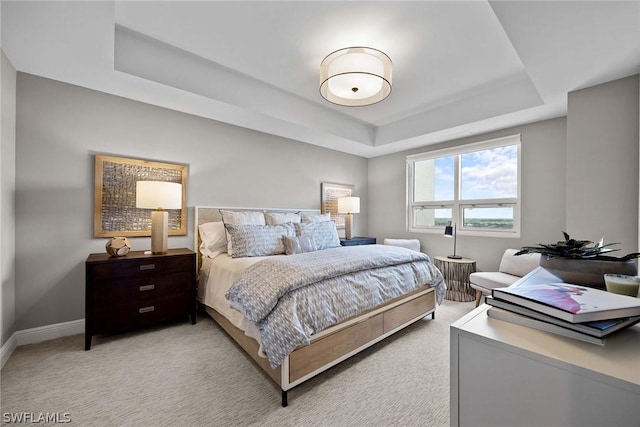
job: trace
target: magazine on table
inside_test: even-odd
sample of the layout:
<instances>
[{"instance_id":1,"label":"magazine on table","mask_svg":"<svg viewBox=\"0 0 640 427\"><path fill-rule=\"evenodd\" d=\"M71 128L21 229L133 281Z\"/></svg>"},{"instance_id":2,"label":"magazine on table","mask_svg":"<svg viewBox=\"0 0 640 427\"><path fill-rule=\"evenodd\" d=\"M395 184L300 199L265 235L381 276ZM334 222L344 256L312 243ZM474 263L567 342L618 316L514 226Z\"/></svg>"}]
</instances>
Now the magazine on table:
<instances>
[{"instance_id":1,"label":"magazine on table","mask_svg":"<svg viewBox=\"0 0 640 427\"><path fill-rule=\"evenodd\" d=\"M587 322L579 323L573 323L562 320L510 302L496 299L488 296L484 298L486 304L521 315L541 321L549 323L568 329L595 337L599 338L603 338L615 332L636 324L640 322L640 315L636 316Z\"/></svg>"},{"instance_id":2,"label":"magazine on table","mask_svg":"<svg viewBox=\"0 0 640 427\"><path fill-rule=\"evenodd\" d=\"M504 310L494 306L487 310L487 316L496 319L544 331L571 338L595 344L601 345L605 345L605 338L599 338L579 332L558 326L554 324L542 321L515 313L510 311Z\"/></svg>"},{"instance_id":3,"label":"magazine on table","mask_svg":"<svg viewBox=\"0 0 640 427\"><path fill-rule=\"evenodd\" d=\"M594 288L566 283L547 283L527 286L509 287L492 289L493 298L513 303L572 323L640 316L640 298L616 294Z\"/></svg>"}]
</instances>

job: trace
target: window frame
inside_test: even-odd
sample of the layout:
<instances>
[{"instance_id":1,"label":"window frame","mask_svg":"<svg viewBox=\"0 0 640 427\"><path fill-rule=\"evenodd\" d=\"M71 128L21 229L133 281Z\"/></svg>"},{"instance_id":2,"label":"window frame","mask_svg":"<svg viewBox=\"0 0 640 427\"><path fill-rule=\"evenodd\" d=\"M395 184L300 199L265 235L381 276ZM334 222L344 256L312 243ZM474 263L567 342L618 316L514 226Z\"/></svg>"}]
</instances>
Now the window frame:
<instances>
[{"instance_id":1,"label":"window frame","mask_svg":"<svg viewBox=\"0 0 640 427\"><path fill-rule=\"evenodd\" d=\"M414 226L414 212L417 207L452 209L452 220L457 226L457 233L461 235L512 238L520 238L521 227L521 135L517 134L504 137L411 155L406 157L406 231L419 233L442 234L444 228L438 225L432 226ZM467 153L512 145L517 145L517 196L513 198L460 200L460 156ZM454 167L454 200L441 200L429 202L414 202L414 167L416 162L435 159L448 156L455 156ZM513 228L508 230L487 229L464 227L462 219L465 208L474 207L501 207L513 207Z\"/></svg>"}]
</instances>

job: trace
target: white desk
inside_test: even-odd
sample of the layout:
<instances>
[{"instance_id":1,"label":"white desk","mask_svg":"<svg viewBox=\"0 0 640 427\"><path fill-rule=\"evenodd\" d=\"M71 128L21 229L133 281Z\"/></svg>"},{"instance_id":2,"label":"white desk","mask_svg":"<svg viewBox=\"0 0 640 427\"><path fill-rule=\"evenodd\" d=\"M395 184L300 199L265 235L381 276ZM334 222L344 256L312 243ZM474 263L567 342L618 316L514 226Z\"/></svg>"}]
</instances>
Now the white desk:
<instances>
[{"instance_id":1,"label":"white desk","mask_svg":"<svg viewBox=\"0 0 640 427\"><path fill-rule=\"evenodd\" d=\"M507 426L511 427L528 426L608 426L640 427L640 324L619 332L607 338L605 346L599 346L490 318L485 314L489 306L485 303L451 325L450 333L450 409L452 426ZM548 281L549 273L540 268L522 278L532 283Z\"/></svg>"}]
</instances>

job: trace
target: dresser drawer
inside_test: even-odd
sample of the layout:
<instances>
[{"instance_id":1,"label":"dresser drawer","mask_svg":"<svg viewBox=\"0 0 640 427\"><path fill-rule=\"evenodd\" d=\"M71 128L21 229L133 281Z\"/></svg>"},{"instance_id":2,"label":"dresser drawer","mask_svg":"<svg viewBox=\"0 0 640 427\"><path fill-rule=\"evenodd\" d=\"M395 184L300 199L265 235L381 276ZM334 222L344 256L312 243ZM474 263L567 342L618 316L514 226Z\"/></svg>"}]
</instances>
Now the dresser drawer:
<instances>
[{"instance_id":1,"label":"dresser drawer","mask_svg":"<svg viewBox=\"0 0 640 427\"><path fill-rule=\"evenodd\" d=\"M192 274L187 272L179 272L160 275L156 274L152 275L145 275L128 278L114 278L93 282L88 290L90 293L90 303L95 306L112 305L129 301L146 301L164 296L169 296L181 294L190 294L192 287Z\"/></svg>"},{"instance_id":2,"label":"dresser drawer","mask_svg":"<svg viewBox=\"0 0 640 427\"><path fill-rule=\"evenodd\" d=\"M112 306L106 306L94 307L90 315L90 321L93 326L93 334L99 334L108 333L137 328L152 325L159 322L178 318L184 316L185 318L190 311L192 302L189 295L180 295L172 297L164 297L148 301L130 302Z\"/></svg>"},{"instance_id":3,"label":"dresser drawer","mask_svg":"<svg viewBox=\"0 0 640 427\"><path fill-rule=\"evenodd\" d=\"M136 276L140 277L161 275L176 272L195 270L195 256L186 255L174 256L160 259L156 257L142 258L122 260L121 262L111 262L92 265L89 272L92 281L117 278L118 277L129 277Z\"/></svg>"}]
</instances>

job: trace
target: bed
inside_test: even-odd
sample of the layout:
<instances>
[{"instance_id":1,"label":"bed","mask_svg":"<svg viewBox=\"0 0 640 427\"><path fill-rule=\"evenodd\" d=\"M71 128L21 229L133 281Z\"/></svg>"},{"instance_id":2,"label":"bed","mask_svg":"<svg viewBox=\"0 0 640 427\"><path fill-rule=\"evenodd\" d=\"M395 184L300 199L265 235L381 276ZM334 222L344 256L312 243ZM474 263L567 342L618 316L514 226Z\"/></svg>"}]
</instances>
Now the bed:
<instances>
[{"instance_id":1,"label":"bed","mask_svg":"<svg viewBox=\"0 0 640 427\"><path fill-rule=\"evenodd\" d=\"M446 289L442 276L426 255L406 249L379 245L340 247L335 224L315 210L206 207L195 206L194 246L198 252L198 300L204 309L280 387L282 406L287 406L289 390L426 316L435 317L436 302L440 302ZM265 242L255 237L258 232L261 239L263 234L284 233L280 239L285 244L273 254L272 239L265 237ZM292 325L281 330L284 317L293 317ZM351 268L364 262L368 267ZM347 294L345 302L340 299L343 291Z\"/></svg>"}]
</instances>

